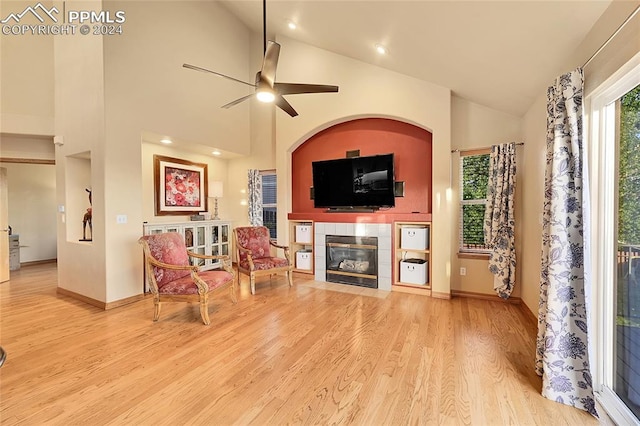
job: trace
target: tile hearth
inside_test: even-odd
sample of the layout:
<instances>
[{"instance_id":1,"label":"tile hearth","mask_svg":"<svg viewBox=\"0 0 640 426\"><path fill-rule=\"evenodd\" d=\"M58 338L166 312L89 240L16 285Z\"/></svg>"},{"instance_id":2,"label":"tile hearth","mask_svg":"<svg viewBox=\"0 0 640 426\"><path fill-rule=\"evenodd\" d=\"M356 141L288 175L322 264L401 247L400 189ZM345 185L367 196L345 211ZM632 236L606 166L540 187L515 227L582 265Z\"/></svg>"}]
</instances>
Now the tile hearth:
<instances>
[{"instance_id":1,"label":"tile hearth","mask_svg":"<svg viewBox=\"0 0 640 426\"><path fill-rule=\"evenodd\" d=\"M392 275L391 265L392 251L392 246L391 242L392 234L392 229L391 224L383 224L345 223L315 222L315 240L314 250L315 272L315 280L319 281L326 282L326 235L353 236L378 237L378 290L391 291Z\"/></svg>"}]
</instances>

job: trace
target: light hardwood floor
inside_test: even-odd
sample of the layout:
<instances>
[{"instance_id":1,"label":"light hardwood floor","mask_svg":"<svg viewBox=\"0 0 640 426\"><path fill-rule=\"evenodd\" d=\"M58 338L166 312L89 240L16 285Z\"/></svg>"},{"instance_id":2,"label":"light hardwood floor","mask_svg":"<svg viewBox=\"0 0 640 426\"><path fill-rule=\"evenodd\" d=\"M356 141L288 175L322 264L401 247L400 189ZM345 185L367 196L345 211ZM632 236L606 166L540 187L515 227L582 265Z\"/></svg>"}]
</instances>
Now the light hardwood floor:
<instances>
[{"instance_id":1,"label":"light hardwood floor","mask_svg":"<svg viewBox=\"0 0 640 426\"><path fill-rule=\"evenodd\" d=\"M541 382L533 370L535 331L517 306L504 303L459 298L448 301L404 293L379 293L352 288L350 293L330 290L297 274L291 289L284 278L258 280L256 295L250 296L247 279L243 275L238 304L233 306L227 293L213 300L210 307L211 326L201 323L197 305L183 303L163 304L159 322L152 322L153 304L150 298L106 312L57 293L55 264L29 266L11 275L11 280L0 285L0 343L8 353L8 360L0 370L0 420L2 425L25 424L141 425L314 424L400 425L408 424L539 425L591 425L599 423L584 412L540 397Z\"/></svg>"}]
</instances>

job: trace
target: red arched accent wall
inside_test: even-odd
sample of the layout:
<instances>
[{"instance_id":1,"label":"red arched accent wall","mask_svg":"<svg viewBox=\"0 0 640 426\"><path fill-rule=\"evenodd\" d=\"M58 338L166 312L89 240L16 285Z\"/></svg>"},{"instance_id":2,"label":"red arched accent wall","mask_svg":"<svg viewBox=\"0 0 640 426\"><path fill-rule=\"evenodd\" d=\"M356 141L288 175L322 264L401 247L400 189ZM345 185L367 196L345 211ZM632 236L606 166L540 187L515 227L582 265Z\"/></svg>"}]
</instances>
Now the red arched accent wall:
<instances>
[{"instance_id":1,"label":"red arched accent wall","mask_svg":"<svg viewBox=\"0 0 640 426\"><path fill-rule=\"evenodd\" d=\"M376 118L368 118L354 120L335 125L312 136L295 150L292 154L292 213L322 213L326 209L315 208L310 197L310 189L312 185L312 161L346 158L346 151L359 150L361 156L390 153L394 153L396 181L405 181L405 197L396 197L396 206L379 214L431 213L432 175L432 134L426 130L410 124L390 119Z\"/></svg>"}]
</instances>

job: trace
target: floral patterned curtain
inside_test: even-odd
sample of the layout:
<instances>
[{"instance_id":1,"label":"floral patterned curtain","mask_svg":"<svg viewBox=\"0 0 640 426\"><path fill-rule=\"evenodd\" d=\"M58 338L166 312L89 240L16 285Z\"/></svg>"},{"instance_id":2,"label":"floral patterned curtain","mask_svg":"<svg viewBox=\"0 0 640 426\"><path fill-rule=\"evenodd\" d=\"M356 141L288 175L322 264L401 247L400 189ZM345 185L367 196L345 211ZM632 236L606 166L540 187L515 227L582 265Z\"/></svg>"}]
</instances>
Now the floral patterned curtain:
<instances>
[{"instance_id":1,"label":"floral patterned curtain","mask_svg":"<svg viewBox=\"0 0 640 426\"><path fill-rule=\"evenodd\" d=\"M515 142L507 144L495 145L491 149L488 187L484 223L484 231L485 241L490 249L489 269L494 276L494 289L502 299L510 298L515 282L515 272L516 262L515 239L514 202L516 178Z\"/></svg>"},{"instance_id":2,"label":"floral patterned curtain","mask_svg":"<svg viewBox=\"0 0 640 426\"><path fill-rule=\"evenodd\" d=\"M536 372L543 378L542 395L558 402L585 410L597 417L594 398L588 353L587 305L585 286L585 241L583 208L586 174L582 173L586 155L584 151L582 121L583 73L581 68L556 78L555 84L547 89L547 147L543 220L541 282L538 321Z\"/></svg>"},{"instance_id":3,"label":"floral patterned curtain","mask_svg":"<svg viewBox=\"0 0 640 426\"><path fill-rule=\"evenodd\" d=\"M262 178L259 170L253 169L248 169L248 211L249 221L251 226L262 226L263 224L262 190Z\"/></svg>"}]
</instances>

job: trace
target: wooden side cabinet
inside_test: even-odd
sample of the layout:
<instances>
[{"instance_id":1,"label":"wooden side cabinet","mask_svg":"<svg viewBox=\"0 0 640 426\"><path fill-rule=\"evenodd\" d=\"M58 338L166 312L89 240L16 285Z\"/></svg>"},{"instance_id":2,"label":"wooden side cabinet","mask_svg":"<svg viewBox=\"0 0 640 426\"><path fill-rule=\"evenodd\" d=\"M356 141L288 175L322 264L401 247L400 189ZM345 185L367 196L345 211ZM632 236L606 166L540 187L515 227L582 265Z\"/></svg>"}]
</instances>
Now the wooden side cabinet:
<instances>
[{"instance_id":1,"label":"wooden side cabinet","mask_svg":"<svg viewBox=\"0 0 640 426\"><path fill-rule=\"evenodd\" d=\"M431 222L394 222L394 247L393 251L394 271L393 285L400 287L407 287L419 290L431 291L431 280Z\"/></svg>"},{"instance_id":2,"label":"wooden side cabinet","mask_svg":"<svg viewBox=\"0 0 640 426\"><path fill-rule=\"evenodd\" d=\"M291 220L289 223L289 244L291 260L294 264L294 271L309 274L314 274L314 225L313 221L307 220Z\"/></svg>"}]
</instances>

